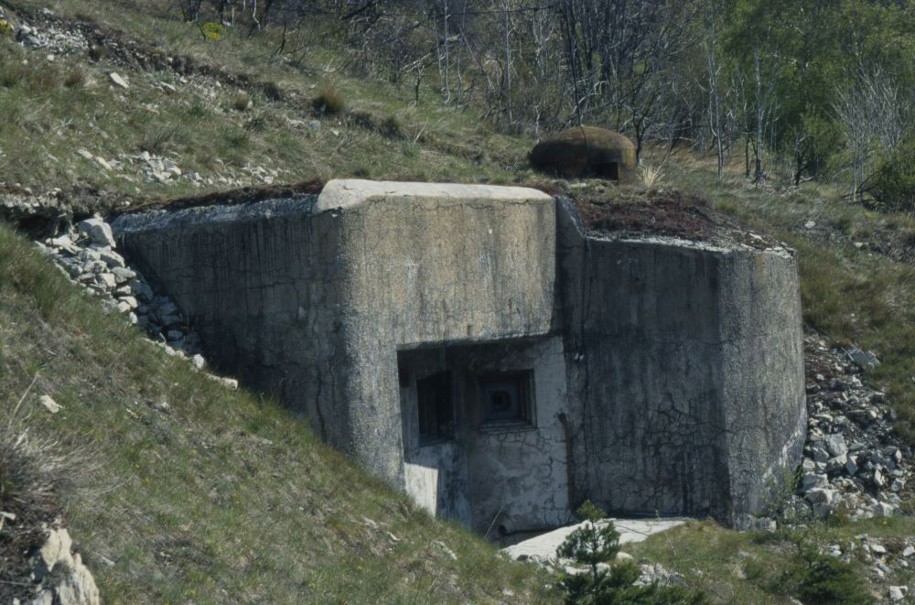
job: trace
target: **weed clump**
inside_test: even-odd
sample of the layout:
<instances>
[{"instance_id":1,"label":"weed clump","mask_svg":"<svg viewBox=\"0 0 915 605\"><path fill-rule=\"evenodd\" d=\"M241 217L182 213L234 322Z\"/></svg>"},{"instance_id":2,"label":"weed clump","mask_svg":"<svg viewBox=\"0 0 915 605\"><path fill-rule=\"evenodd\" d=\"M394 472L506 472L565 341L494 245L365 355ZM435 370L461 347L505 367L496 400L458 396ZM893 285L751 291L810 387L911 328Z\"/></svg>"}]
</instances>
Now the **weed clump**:
<instances>
[{"instance_id":1,"label":"weed clump","mask_svg":"<svg viewBox=\"0 0 915 605\"><path fill-rule=\"evenodd\" d=\"M312 102L312 107L315 113L322 115L337 115L343 112L345 105L344 100L337 90L330 85L325 83L322 88L319 94Z\"/></svg>"},{"instance_id":2,"label":"weed clump","mask_svg":"<svg viewBox=\"0 0 915 605\"><path fill-rule=\"evenodd\" d=\"M206 22L201 27L201 32L205 40L215 42L220 41L225 32L225 28L220 23L212 22Z\"/></svg>"},{"instance_id":3,"label":"weed clump","mask_svg":"<svg viewBox=\"0 0 915 605\"><path fill-rule=\"evenodd\" d=\"M271 81L269 81L262 84L261 88L264 95L267 99L274 102L280 102L283 98L283 94L278 84Z\"/></svg>"},{"instance_id":4,"label":"weed clump","mask_svg":"<svg viewBox=\"0 0 915 605\"><path fill-rule=\"evenodd\" d=\"M236 95L233 101L232 105L235 110L240 111L245 111L250 108L252 103L250 98L248 94L243 91L239 91Z\"/></svg>"},{"instance_id":5,"label":"weed clump","mask_svg":"<svg viewBox=\"0 0 915 605\"><path fill-rule=\"evenodd\" d=\"M71 89L79 88L83 87L86 81L86 76L82 69L78 67L74 67L66 73L63 81L64 87Z\"/></svg>"},{"instance_id":6,"label":"weed clump","mask_svg":"<svg viewBox=\"0 0 915 605\"><path fill-rule=\"evenodd\" d=\"M873 182L867 189L874 199L874 206L881 210L892 210L912 213L915 212L915 136L900 145L897 149L881 162L873 177Z\"/></svg>"},{"instance_id":7,"label":"weed clump","mask_svg":"<svg viewBox=\"0 0 915 605\"><path fill-rule=\"evenodd\" d=\"M61 511L56 499L58 488L66 475L68 464L65 458L59 455L57 442L37 439L30 435L25 425L22 407L37 379L38 375L16 404L8 411L7 421L0 426L0 602L15 602L15 599L30 596L23 590L29 586L23 583L31 571L27 557L44 543L45 527L56 519Z\"/></svg>"}]
</instances>

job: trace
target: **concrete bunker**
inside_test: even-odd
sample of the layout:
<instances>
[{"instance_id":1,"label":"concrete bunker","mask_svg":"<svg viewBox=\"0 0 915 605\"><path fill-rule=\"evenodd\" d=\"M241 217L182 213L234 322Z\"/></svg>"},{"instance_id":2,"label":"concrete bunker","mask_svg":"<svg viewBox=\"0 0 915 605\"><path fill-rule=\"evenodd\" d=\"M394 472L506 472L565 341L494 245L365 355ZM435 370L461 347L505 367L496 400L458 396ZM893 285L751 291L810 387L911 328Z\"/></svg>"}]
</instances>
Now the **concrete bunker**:
<instances>
[{"instance_id":1,"label":"concrete bunker","mask_svg":"<svg viewBox=\"0 0 915 605\"><path fill-rule=\"evenodd\" d=\"M197 328L214 362L308 418L322 437L434 514L458 520L482 533L506 533L559 526L586 497L616 513L709 515L733 525L762 510L768 495L799 461L806 423L797 266L792 252L775 244L747 245L753 238L698 242L667 236L636 237L590 231L573 203L525 188L356 181L330 181L320 195L126 215L113 223L123 249L177 301Z\"/></svg>"}]
</instances>

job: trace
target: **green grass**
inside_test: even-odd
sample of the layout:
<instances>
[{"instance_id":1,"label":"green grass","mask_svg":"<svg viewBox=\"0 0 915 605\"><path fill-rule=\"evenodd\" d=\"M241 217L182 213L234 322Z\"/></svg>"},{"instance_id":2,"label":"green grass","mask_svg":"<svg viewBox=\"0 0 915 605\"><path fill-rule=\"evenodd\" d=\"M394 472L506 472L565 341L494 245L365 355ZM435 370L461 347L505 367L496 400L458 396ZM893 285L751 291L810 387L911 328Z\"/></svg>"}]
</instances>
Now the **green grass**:
<instances>
[{"instance_id":1,"label":"green grass","mask_svg":"<svg viewBox=\"0 0 915 605\"><path fill-rule=\"evenodd\" d=\"M553 601L534 567L507 562L483 541L415 509L406 498L367 476L341 455L320 444L307 427L274 404L245 392L232 392L192 370L188 363L170 358L117 317L104 315L97 304L65 281L25 240L0 226L0 418L8 415L34 379L35 383L24 402L25 426L33 435L55 439L64 455L78 454L71 488L60 494L66 517L85 560L96 576L106 602L246 602L253 603L334 602L501 602L503 589L511 589L521 601ZM43 393L52 396L64 410L51 416L36 401ZM459 556L454 562L433 542L441 540Z\"/></svg>"},{"instance_id":2,"label":"green grass","mask_svg":"<svg viewBox=\"0 0 915 605\"><path fill-rule=\"evenodd\" d=\"M815 524L808 528L780 530L773 533L759 532L739 533L723 529L711 522L693 521L664 533L654 535L644 542L623 548L637 559L660 563L683 574L689 587L705 590L714 603L786 604L799 597L804 603L866 603L872 594L881 592L880 587L874 585L866 572L860 535L865 534L887 547L889 560L900 560L904 536L911 536L915 530L915 521L909 516L849 523ZM885 580L889 584L904 585L913 581L915 574L906 568ZM831 545L838 545L849 561L816 554Z\"/></svg>"}]
</instances>

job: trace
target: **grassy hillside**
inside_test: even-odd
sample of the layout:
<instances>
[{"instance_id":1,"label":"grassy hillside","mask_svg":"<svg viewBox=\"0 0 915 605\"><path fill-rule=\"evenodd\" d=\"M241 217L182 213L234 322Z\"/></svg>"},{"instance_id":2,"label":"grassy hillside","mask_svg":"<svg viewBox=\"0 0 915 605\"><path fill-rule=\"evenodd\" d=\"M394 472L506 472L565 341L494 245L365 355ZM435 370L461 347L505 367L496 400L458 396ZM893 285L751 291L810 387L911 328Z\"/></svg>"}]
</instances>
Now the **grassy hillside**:
<instances>
[{"instance_id":1,"label":"grassy hillside","mask_svg":"<svg viewBox=\"0 0 915 605\"><path fill-rule=\"evenodd\" d=\"M50 449L70 461L58 497L85 559L109 602L554 602L560 599L533 567L506 563L480 540L415 510L406 499L367 477L344 458L318 443L303 423L252 393L230 391L163 353L74 289L21 237L0 226L0 418L12 417L8 431L58 443ZM347 54L317 41L293 57L275 58L276 33L251 36L229 28L218 42L206 41L195 27L176 21L172 2L0 0L7 21L16 27L25 20L43 32L66 32L50 47L25 49L0 27L0 195L14 183L42 193L59 187L61 198L86 208L108 209L249 185L344 177L537 183L525 160L533 138L493 132L474 109L446 106L424 88L417 101L412 89L349 74ZM886 392L899 414L898 430L915 444L915 219L905 214L874 214L841 201L831 186L782 187L776 177L763 186L749 187L735 168L716 186L713 162L680 152L667 159L649 149L644 162L659 168L659 186L674 186L708 196L717 206L799 249L806 326L837 342L874 350L883 363L864 378ZM716 602L780 602L779 575L797 564L798 543L848 540L860 533L891 536L915 533L909 517L886 522L849 523L768 539L697 523L649 541L635 555L686 573L687 582L707 588ZM344 103L339 113L314 112L315 101L335 97ZM50 394L64 409L51 415L36 400ZM746 565L747 553L775 571ZM579 192L578 184L554 182L555 188ZM114 82L112 71L127 81L127 89Z\"/></svg>"},{"instance_id":2,"label":"grassy hillside","mask_svg":"<svg viewBox=\"0 0 915 605\"><path fill-rule=\"evenodd\" d=\"M7 116L0 124L0 173L5 181L44 188L60 187L66 194L77 195L78 186L116 197L161 198L268 182L288 182L346 176L421 180L442 179L468 182L506 180L513 170L526 165L526 154L533 141L498 135L477 119L473 110L445 106L430 97L416 103L411 89L345 76L346 56L315 46L303 60L290 65L288 56L274 57L276 37L269 33L251 37L231 27L217 43L204 40L196 27L162 15L157 8L172 3L141 3L51 2L52 16L40 11L47 3L4 0L11 26L26 22L38 28L50 45L30 50L15 43L12 30L0 31L0 114ZM173 163L179 170L160 180L152 174L148 156ZM314 104L329 96L341 104L335 113L315 111ZM112 71L127 81L127 90L111 81Z\"/></svg>"}]
</instances>

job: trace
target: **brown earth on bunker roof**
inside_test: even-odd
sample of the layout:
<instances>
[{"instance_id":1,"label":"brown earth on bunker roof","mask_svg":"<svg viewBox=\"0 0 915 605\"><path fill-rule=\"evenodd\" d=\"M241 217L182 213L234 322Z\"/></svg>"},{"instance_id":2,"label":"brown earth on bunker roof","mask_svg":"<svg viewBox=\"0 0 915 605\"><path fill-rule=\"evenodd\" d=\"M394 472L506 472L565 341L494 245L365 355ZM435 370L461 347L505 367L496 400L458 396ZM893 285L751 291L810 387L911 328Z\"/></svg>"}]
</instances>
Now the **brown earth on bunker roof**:
<instances>
[{"instance_id":1,"label":"brown earth on bunker roof","mask_svg":"<svg viewBox=\"0 0 915 605\"><path fill-rule=\"evenodd\" d=\"M776 240L753 232L717 210L706 200L698 196L674 191L629 191L616 190L603 194L584 194L577 196L574 201L585 229L589 234L635 239L656 236L663 236L724 245L742 244L761 249L781 246Z\"/></svg>"}]
</instances>

